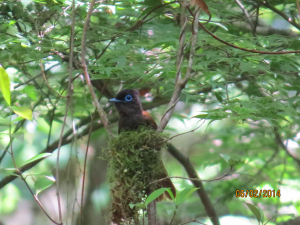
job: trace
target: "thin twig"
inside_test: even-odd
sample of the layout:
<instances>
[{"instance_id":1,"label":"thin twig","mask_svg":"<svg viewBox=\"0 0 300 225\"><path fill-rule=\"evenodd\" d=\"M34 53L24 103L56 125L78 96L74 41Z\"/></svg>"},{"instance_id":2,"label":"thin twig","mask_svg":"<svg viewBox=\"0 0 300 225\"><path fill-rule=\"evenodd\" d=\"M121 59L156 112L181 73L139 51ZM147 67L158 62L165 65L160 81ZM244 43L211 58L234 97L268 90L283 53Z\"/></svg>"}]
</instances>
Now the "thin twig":
<instances>
[{"instance_id":1,"label":"thin twig","mask_svg":"<svg viewBox=\"0 0 300 225\"><path fill-rule=\"evenodd\" d=\"M29 83L30 82L43 75L43 73L41 73L31 78L25 82L23 83L17 84L19 85L14 86L14 89L17 89L19 87ZM60 63L58 63L50 67L46 70L43 72L47 72L49 71L53 68L60 65Z\"/></svg>"},{"instance_id":2,"label":"thin twig","mask_svg":"<svg viewBox=\"0 0 300 225\"><path fill-rule=\"evenodd\" d=\"M286 173L287 161L287 155L285 155L283 165L284 163L284 167L281 174L277 185L278 189L279 191L280 189L280 185L281 185L284 178L284 174ZM281 202L279 198L278 197L276 204L275 216L276 215L278 215L278 210ZM287 141L286 146L288 143Z\"/></svg>"},{"instance_id":3,"label":"thin twig","mask_svg":"<svg viewBox=\"0 0 300 225\"><path fill-rule=\"evenodd\" d=\"M205 122L205 120L203 120L203 121L200 125L193 129L189 131L175 135L167 139L168 141L174 138L185 134L194 132L195 131L201 127Z\"/></svg>"},{"instance_id":4,"label":"thin twig","mask_svg":"<svg viewBox=\"0 0 300 225\"><path fill-rule=\"evenodd\" d=\"M123 86L124 82L122 81L121 80L120 85L118 91L119 93L123 88Z\"/></svg>"},{"instance_id":5,"label":"thin twig","mask_svg":"<svg viewBox=\"0 0 300 225\"><path fill-rule=\"evenodd\" d=\"M29 186L26 180L22 175L21 173L20 176L20 177L24 182L31 194L40 207L44 213L48 218L52 222L55 224L60 225L64 224L61 222L60 223L55 221L56 220L53 220L50 216L45 210L35 194L33 192Z\"/></svg>"},{"instance_id":6,"label":"thin twig","mask_svg":"<svg viewBox=\"0 0 300 225\"><path fill-rule=\"evenodd\" d=\"M61 223L62 221L62 216L60 200L59 187L59 165L60 149L62 145L63 135L65 126L69 107L70 104L73 91L72 88L72 72L73 68L72 64L73 60L74 40L75 19L75 5L74 0L73 1L73 12L72 17L73 15L71 29L70 45L70 49L69 68L69 77L68 88L66 106L63 123L60 135L60 137L57 150L56 171L56 190L58 205L59 215L59 219Z\"/></svg>"},{"instance_id":7,"label":"thin twig","mask_svg":"<svg viewBox=\"0 0 300 225\"><path fill-rule=\"evenodd\" d=\"M198 6L196 7L195 8L195 15L193 21L192 32L191 43L190 52L187 71L184 78L179 78L180 71L177 71L175 79L178 81L175 84L175 89L173 93L170 101L168 107L169 108L175 103L179 100L180 95L186 84L191 77L192 76L193 58L195 53L198 34L198 23L199 25L198 19L200 15L200 11ZM174 107L173 107L168 111L170 112L165 113L161 120L160 124L157 131L161 132L164 130L170 119L173 113L174 109ZM181 13L186 17L186 8L188 8L189 10L188 3L186 0L182 2L182 9L183 9ZM180 54L182 49L182 41L180 40L181 45L178 51L178 54ZM181 59L179 57L176 63L181 63ZM184 28L185 24L185 20L182 23L182 28ZM184 33L182 33L181 39L185 38ZM180 70L181 65L177 65L177 69Z\"/></svg>"},{"instance_id":8,"label":"thin twig","mask_svg":"<svg viewBox=\"0 0 300 225\"><path fill-rule=\"evenodd\" d=\"M258 25L259 13L260 6L258 4L256 11L256 16L254 26L254 30L253 33L255 37L256 35Z\"/></svg>"},{"instance_id":9,"label":"thin twig","mask_svg":"<svg viewBox=\"0 0 300 225\"><path fill-rule=\"evenodd\" d=\"M176 62L176 68L177 70L175 80L175 85L177 84L179 79L180 79L181 69L184 57L184 50L187 45L185 43L185 37L187 22L186 11L185 7L182 7L181 12L181 16L180 20L181 24L181 29L179 41L179 45Z\"/></svg>"},{"instance_id":10,"label":"thin twig","mask_svg":"<svg viewBox=\"0 0 300 225\"><path fill-rule=\"evenodd\" d=\"M75 80L79 75L72 77L74 56L74 49L75 29L75 20L76 10L77 10L79 6L79 4L77 8L75 8L75 0L73 0L72 3L72 18L71 29L69 45L70 49L69 62L69 69L68 67L69 72L68 79L68 83L67 88L68 86L67 94L68 100L72 101L71 100L71 96L73 92L72 89L72 85ZM69 177L70 165L70 161L68 162L67 177L67 187L69 187ZM70 150L70 158L73 144L73 142L72 142ZM74 140L77 137L75 132L73 132ZM67 202L69 208L68 199L69 196L67 192ZM62 93L67 89L65 87ZM75 191L75 197L76 196L77 192L77 191ZM73 114L73 109L72 111L72 116ZM72 125L72 129L74 128ZM75 202L76 201L76 197L75 198ZM76 188L75 186L75 190L76 190Z\"/></svg>"},{"instance_id":11,"label":"thin twig","mask_svg":"<svg viewBox=\"0 0 300 225\"><path fill-rule=\"evenodd\" d=\"M97 56L95 61L94 62L95 65L96 61L97 60L102 57L102 56L110 45L114 40L114 38L112 38L108 44L107 43L107 47L106 45L105 47L102 51L99 56Z\"/></svg>"},{"instance_id":12,"label":"thin twig","mask_svg":"<svg viewBox=\"0 0 300 225\"><path fill-rule=\"evenodd\" d=\"M149 183L149 186L154 183L156 183L169 179L180 179L193 181L210 182L220 180L229 175L230 175L231 170L232 172L233 167L230 167L230 170L226 173L220 177L212 179L207 180L203 180L198 178L188 178L176 176L168 176L164 178L158 180L152 181L154 182Z\"/></svg>"},{"instance_id":13,"label":"thin twig","mask_svg":"<svg viewBox=\"0 0 300 225\"><path fill-rule=\"evenodd\" d=\"M93 123L92 123L89 130L88 139L86 149L84 161L83 173L82 184L81 198L80 205L80 215L81 215L79 219L79 225L81 224L81 221L83 217L82 218L83 203L84 195L85 181L86 171L87 159L90 142L90 139L93 127ZM94 120L95 112L92 116L92 121Z\"/></svg>"},{"instance_id":14,"label":"thin twig","mask_svg":"<svg viewBox=\"0 0 300 225\"><path fill-rule=\"evenodd\" d=\"M91 83L90 77L88 73L85 56L85 49L87 33L89 25L90 19L93 9L94 3L95 5L95 0L92 0L90 4L89 9L87 14L86 19L84 26L82 39L81 46L81 61L82 67L84 74L85 79L88 87L90 91L93 101L96 107L102 122L106 130L111 137L112 135L111 130L109 126L109 122L108 121L105 113L103 109L97 99L97 97L93 89L93 87Z\"/></svg>"},{"instance_id":15,"label":"thin twig","mask_svg":"<svg viewBox=\"0 0 300 225\"><path fill-rule=\"evenodd\" d=\"M0 165L7 152L9 148L11 143L14 139L14 137L11 137L10 141L9 142L5 148L1 156L0 157ZM15 130L14 128L13 134L15 134L24 124L26 120L27 119L22 119L24 120L19 121L15 127ZM39 100L39 101L36 102L32 108L32 111L34 111L34 110L44 99L42 96Z\"/></svg>"},{"instance_id":16,"label":"thin twig","mask_svg":"<svg viewBox=\"0 0 300 225\"><path fill-rule=\"evenodd\" d=\"M162 118L171 110L175 107L179 100L178 98L172 105L168 107L168 108L162 117Z\"/></svg>"},{"instance_id":17,"label":"thin twig","mask_svg":"<svg viewBox=\"0 0 300 225\"><path fill-rule=\"evenodd\" d=\"M55 106L51 112L50 112L51 114L49 124L49 130L47 140L47 149L48 147L49 146L52 132L53 122L55 116L55 112L56 108Z\"/></svg>"},{"instance_id":18,"label":"thin twig","mask_svg":"<svg viewBox=\"0 0 300 225\"><path fill-rule=\"evenodd\" d=\"M63 96L55 90L49 85L48 81L44 72L44 67L41 60L40 61L40 66L42 73L43 77L48 88L58 95L59 97L64 98L68 98L65 96Z\"/></svg>"},{"instance_id":19,"label":"thin twig","mask_svg":"<svg viewBox=\"0 0 300 225\"><path fill-rule=\"evenodd\" d=\"M172 221L173 222L176 215L177 213L178 207L177 205L172 218L169 225L172 225Z\"/></svg>"},{"instance_id":20,"label":"thin twig","mask_svg":"<svg viewBox=\"0 0 300 225\"><path fill-rule=\"evenodd\" d=\"M204 225L208 225L198 221L197 220L201 218L197 218L197 219L190 220L179 224L177 225L183 225L193 222L198 223Z\"/></svg>"},{"instance_id":21,"label":"thin twig","mask_svg":"<svg viewBox=\"0 0 300 225\"><path fill-rule=\"evenodd\" d=\"M282 139L278 131L278 128L275 127L274 130L275 136L275 140L276 142L287 154L288 155L296 162L298 163L299 166L300 164L300 159L297 158L291 154L287 148L286 144L285 146Z\"/></svg>"},{"instance_id":22,"label":"thin twig","mask_svg":"<svg viewBox=\"0 0 300 225\"><path fill-rule=\"evenodd\" d=\"M297 7L299 18L300 21L300 7L299 0L296 0Z\"/></svg>"},{"instance_id":23,"label":"thin twig","mask_svg":"<svg viewBox=\"0 0 300 225\"><path fill-rule=\"evenodd\" d=\"M239 0L235 0L235 1L239 6L245 15L248 20L250 25L252 28L253 29L254 29L254 25L252 19L251 21L250 15L249 15L247 10L244 6Z\"/></svg>"},{"instance_id":24,"label":"thin twig","mask_svg":"<svg viewBox=\"0 0 300 225\"><path fill-rule=\"evenodd\" d=\"M60 151L62 144L64 130L66 122L68 110L70 103L70 99L68 95L66 106L63 123L60 134L60 136L57 150L56 167L56 191L58 207L59 215L59 221L62 222L62 215L60 199L59 186L59 163ZM69 96L69 93L68 94Z\"/></svg>"},{"instance_id":25,"label":"thin twig","mask_svg":"<svg viewBox=\"0 0 300 225\"><path fill-rule=\"evenodd\" d=\"M234 48L237 49L248 52L263 54L277 55L282 54L300 53L300 51L280 51L274 52L266 51L262 51L251 49L249 49L237 46L233 44L227 42L218 37L211 32L207 29L199 21L199 24L203 30L215 39L222 43L226 45ZM190 12L193 17L193 14L191 10L190 11Z\"/></svg>"},{"instance_id":26,"label":"thin twig","mask_svg":"<svg viewBox=\"0 0 300 225\"><path fill-rule=\"evenodd\" d=\"M205 122L205 120L203 120L203 121L200 125L193 129L189 131L175 135L169 138L167 138L161 142L159 143L161 144L169 141L172 140L172 139L185 134L194 132L195 131L201 127ZM202 120L201 118L200 122Z\"/></svg>"},{"instance_id":27,"label":"thin twig","mask_svg":"<svg viewBox=\"0 0 300 225\"><path fill-rule=\"evenodd\" d=\"M11 109L11 114L9 118L10 118L9 129L9 134L10 148L10 152L9 152L12 158L12 159L14 166L18 173L19 173L19 170L16 163L13 150L12 139L12 134L11 129L12 123L12 119L11 119L13 111Z\"/></svg>"},{"instance_id":28,"label":"thin twig","mask_svg":"<svg viewBox=\"0 0 300 225\"><path fill-rule=\"evenodd\" d=\"M266 225L272 220L279 215L277 214L275 215L274 215L265 223L263 224ZM276 198L279 200L280 202L280 198Z\"/></svg>"},{"instance_id":29,"label":"thin twig","mask_svg":"<svg viewBox=\"0 0 300 225\"><path fill-rule=\"evenodd\" d=\"M81 218L79 220L79 225L81 224L82 217L83 203L84 194L85 182L86 171L87 159L88 153L90 142L90 140L93 128L93 123L91 123L89 131L87 144L85 156L84 161L83 175L82 182L82 190L81 197L80 210ZM103 92L103 91L106 87L106 85L104 85L100 94L99 100L99 102L102 96ZM94 119L96 115L96 108L94 112L92 115L91 121L94 121Z\"/></svg>"},{"instance_id":30,"label":"thin twig","mask_svg":"<svg viewBox=\"0 0 300 225\"><path fill-rule=\"evenodd\" d=\"M286 14L282 11L281 11L275 7L269 4L267 0L263 1L257 0L253 0L259 4L261 4L266 7L268 8L279 15L289 23L295 27L299 30L300 30L300 24L298 24L294 21L296 20L291 20L291 18Z\"/></svg>"},{"instance_id":31,"label":"thin twig","mask_svg":"<svg viewBox=\"0 0 300 225\"><path fill-rule=\"evenodd\" d=\"M10 148L10 152L9 152L12 158L13 163L16 170L16 174L23 180L30 192L46 216L54 223L58 225L60 225L63 223L58 223L51 218L45 210L37 198L34 194L31 189L22 175L21 171L20 170L17 166L14 155L13 148L13 142L11 128L12 121L11 120L11 115L10 118L9 130Z\"/></svg>"}]
</instances>

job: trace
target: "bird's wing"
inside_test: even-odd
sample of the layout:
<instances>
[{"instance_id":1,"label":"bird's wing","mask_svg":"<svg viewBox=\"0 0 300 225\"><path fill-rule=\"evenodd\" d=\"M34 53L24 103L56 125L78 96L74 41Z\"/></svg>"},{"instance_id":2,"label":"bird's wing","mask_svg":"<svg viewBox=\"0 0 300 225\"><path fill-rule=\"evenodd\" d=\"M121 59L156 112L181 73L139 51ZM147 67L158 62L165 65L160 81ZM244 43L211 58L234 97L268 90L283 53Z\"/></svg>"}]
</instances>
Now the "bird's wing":
<instances>
[{"instance_id":1,"label":"bird's wing","mask_svg":"<svg viewBox=\"0 0 300 225\"><path fill-rule=\"evenodd\" d=\"M163 165L163 170L164 170L162 174L160 175L159 179L161 179L166 178L160 182L161 187L166 188L170 188L170 189L173 194L174 198L176 197L176 189L170 178L168 178L168 174L164 166ZM172 200L172 199L168 192L164 192L164 195L161 195L158 199L158 201L164 200L165 196L171 200ZM161 162L162 164L162 161Z\"/></svg>"},{"instance_id":2,"label":"bird's wing","mask_svg":"<svg viewBox=\"0 0 300 225\"><path fill-rule=\"evenodd\" d=\"M162 160L161 162L162 170L163 170L161 174L156 178L159 179L167 178L168 179L165 179L160 182L159 186L162 187L166 188L170 188L172 192L174 197L176 196L176 190L170 178L168 178L168 175L166 170L164 166ZM157 129L157 125L156 123L150 114L145 111L142 112L144 113L142 113L147 125L149 125L154 129L156 130ZM158 198L158 201L161 201L165 199L166 197L172 200L168 192L166 192ZM150 189L147 190L149 191L146 191L148 195L151 193ZM156 150L158 150L161 148L159 147L160 148Z\"/></svg>"},{"instance_id":3,"label":"bird's wing","mask_svg":"<svg viewBox=\"0 0 300 225\"><path fill-rule=\"evenodd\" d=\"M155 180L162 180L155 184L157 185L156 186L155 189L164 188L169 188L171 191L175 199L176 195L176 189L170 178L169 178L166 170L164 166L162 161L160 161L161 165L160 165L162 170ZM171 200L172 200L172 198L168 192L166 191L156 199L158 200L156 201L161 201L166 199L167 198ZM154 188L152 185L146 188L146 192L148 196L153 192L153 188Z\"/></svg>"},{"instance_id":4,"label":"bird's wing","mask_svg":"<svg viewBox=\"0 0 300 225\"><path fill-rule=\"evenodd\" d=\"M156 130L157 129L157 125L156 123L150 114L145 111L142 112L142 113L147 125L149 125L154 129Z\"/></svg>"}]
</instances>

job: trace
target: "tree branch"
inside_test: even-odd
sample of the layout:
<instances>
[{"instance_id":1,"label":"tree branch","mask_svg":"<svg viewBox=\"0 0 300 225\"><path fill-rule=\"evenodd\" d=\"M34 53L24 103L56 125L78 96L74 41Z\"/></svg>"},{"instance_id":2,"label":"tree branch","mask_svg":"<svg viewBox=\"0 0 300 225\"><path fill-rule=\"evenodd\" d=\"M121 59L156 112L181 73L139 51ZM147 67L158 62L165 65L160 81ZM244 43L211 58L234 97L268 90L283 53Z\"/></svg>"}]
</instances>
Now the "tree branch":
<instances>
[{"instance_id":1,"label":"tree branch","mask_svg":"<svg viewBox=\"0 0 300 225\"><path fill-rule=\"evenodd\" d=\"M300 53L300 51L279 51L275 52L265 51L261 51L250 49L245 48L237 46L233 44L227 42L218 37L205 28L205 26L199 22L199 24L203 30L215 39L222 43L226 45L243 51L255 53L264 54L272 54L274 55L283 54ZM193 17L193 14L189 8L190 15L191 14Z\"/></svg>"},{"instance_id":2,"label":"tree branch","mask_svg":"<svg viewBox=\"0 0 300 225\"><path fill-rule=\"evenodd\" d=\"M168 112L164 114L164 115L161 120L160 124L158 128L158 132L162 132L165 128L169 121L172 115L177 101L179 100L181 93L185 86L188 81L192 75L193 58L195 53L198 34L198 19L200 15L200 11L198 5L195 9L195 15L193 20L192 33L191 42L191 46L189 58L187 71L184 78L180 78L179 76L181 68L182 58L177 58L177 60L176 64L177 68L175 88L168 106ZM178 52L181 56L182 57L182 54L184 46L184 41L181 40L185 38L184 32L186 21L184 20L181 25L182 25L182 34L179 41L180 42L180 46ZM188 3L189 2L185 1L182 4L182 14L186 16L186 8L188 7Z\"/></svg>"},{"instance_id":3,"label":"tree branch","mask_svg":"<svg viewBox=\"0 0 300 225\"><path fill-rule=\"evenodd\" d=\"M300 25L298 24L293 20L290 19L292 18L289 18L286 14L279 10L275 7L269 4L268 1L264 1L254 0L255 2L260 4L266 7L267 8L268 8L279 15L289 23L295 27L299 30L300 30Z\"/></svg>"},{"instance_id":4,"label":"tree branch","mask_svg":"<svg viewBox=\"0 0 300 225\"><path fill-rule=\"evenodd\" d=\"M103 123L106 130L110 136L112 136L111 129L110 129L108 120L104 111L97 99L97 97L93 89L87 67L86 63L85 54L85 49L87 33L89 25L90 19L93 9L94 3L95 5L95 0L92 0L90 4L88 12L86 18L85 25L84 23L83 35L81 45L81 60L82 68L84 72L84 76L88 87L92 97L94 103L96 107L102 122Z\"/></svg>"},{"instance_id":5,"label":"tree branch","mask_svg":"<svg viewBox=\"0 0 300 225\"><path fill-rule=\"evenodd\" d=\"M175 158L180 162L185 169L187 173L190 178L197 178L192 180L191 180L195 187L200 188L196 191L199 196L205 209L207 214L210 218L211 221L213 225L220 225L220 223L216 212L211 202L207 193L206 192L202 182L199 177L196 171L190 162L188 158L181 154L179 150L171 144L167 144L168 150L168 152Z\"/></svg>"},{"instance_id":6,"label":"tree branch","mask_svg":"<svg viewBox=\"0 0 300 225\"><path fill-rule=\"evenodd\" d=\"M254 25L252 19L250 17L250 15L249 15L247 10L244 6L239 0L235 0L238 5L241 9L245 15L247 19L248 20L253 32L254 35Z\"/></svg>"},{"instance_id":7,"label":"tree branch","mask_svg":"<svg viewBox=\"0 0 300 225\"><path fill-rule=\"evenodd\" d=\"M278 129L276 126L274 129L275 136L275 140L276 142L287 154L288 155L300 166L300 159L299 159L292 155L284 144L282 139L278 131Z\"/></svg>"}]
</instances>

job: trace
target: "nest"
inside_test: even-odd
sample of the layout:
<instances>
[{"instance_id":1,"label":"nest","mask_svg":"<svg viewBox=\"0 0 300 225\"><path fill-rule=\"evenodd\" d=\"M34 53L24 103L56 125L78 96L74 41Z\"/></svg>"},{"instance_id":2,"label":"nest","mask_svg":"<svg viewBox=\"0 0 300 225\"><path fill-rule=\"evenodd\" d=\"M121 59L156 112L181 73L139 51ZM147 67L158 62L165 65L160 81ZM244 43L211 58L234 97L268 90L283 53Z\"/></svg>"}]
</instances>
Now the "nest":
<instances>
[{"instance_id":1,"label":"nest","mask_svg":"<svg viewBox=\"0 0 300 225\"><path fill-rule=\"evenodd\" d=\"M139 213L141 209L135 206L136 203L143 203L150 191L149 183L150 183L160 177L164 170L159 150L161 149L162 143L166 136L158 133L154 130L150 130L145 128L142 128L137 131L123 132L117 137L111 139L109 146L110 151L109 172L109 179L111 183L112 206L111 211L112 213L111 218L114 223L119 224L139 224ZM157 188L154 183L151 187L151 191Z\"/></svg>"}]
</instances>

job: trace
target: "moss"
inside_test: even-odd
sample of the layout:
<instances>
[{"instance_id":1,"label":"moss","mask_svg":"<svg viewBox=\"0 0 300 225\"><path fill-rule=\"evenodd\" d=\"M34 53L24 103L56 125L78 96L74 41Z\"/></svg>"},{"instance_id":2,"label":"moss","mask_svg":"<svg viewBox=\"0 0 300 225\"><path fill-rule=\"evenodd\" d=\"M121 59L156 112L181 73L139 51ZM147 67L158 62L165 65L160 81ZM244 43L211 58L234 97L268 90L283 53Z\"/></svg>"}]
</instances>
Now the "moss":
<instances>
[{"instance_id":1,"label":"moss","mask_svg":"<svg viewBox=\"0 0 300 225\"><path fill-rule=\"evenodd\" d=\"M138 223L139 211L139 207L130 207L129 203L142 203L145 198L150 192L149 183L159 177L163 173L164 169L160 156L160 151L163 141L166 137L166 135L157 133L155 130L150 130L146 128L141 128L137 131L123 132L117 137L111 139L109 145L110 154L109 169L109 179L112 184L111 186L112 202L112 221L117 224L122 224L124 221ZM155 189L157 187L151 187L151 190Z\"/></svg>"}]
</instances>

